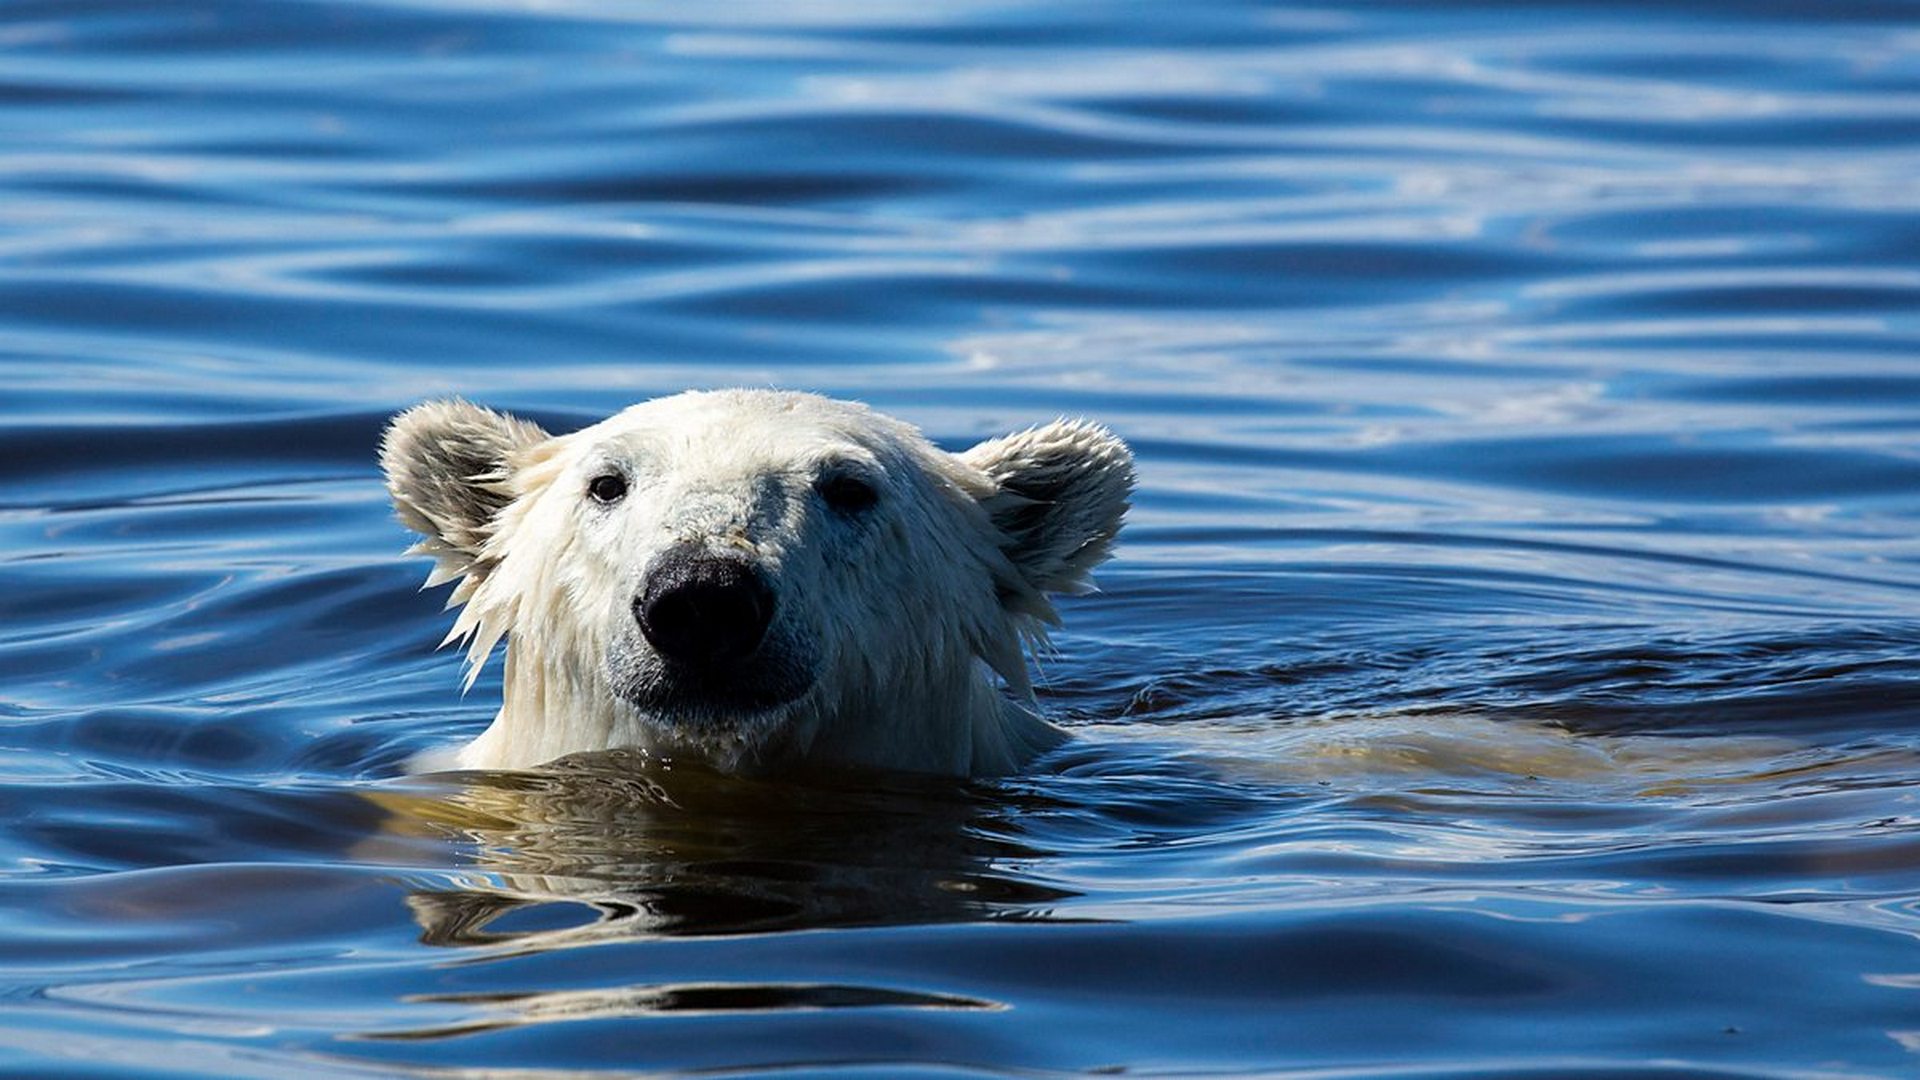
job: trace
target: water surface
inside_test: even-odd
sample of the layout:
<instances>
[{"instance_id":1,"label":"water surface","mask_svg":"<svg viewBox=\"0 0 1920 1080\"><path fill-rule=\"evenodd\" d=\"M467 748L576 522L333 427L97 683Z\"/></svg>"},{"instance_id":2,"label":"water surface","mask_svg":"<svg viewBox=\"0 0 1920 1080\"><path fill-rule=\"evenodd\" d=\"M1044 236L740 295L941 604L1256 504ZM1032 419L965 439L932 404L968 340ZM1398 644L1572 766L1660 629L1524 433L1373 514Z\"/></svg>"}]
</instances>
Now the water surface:
<instances>
[{"instance_id":1,"label":"water surface","mask_svg":"<svg viewBox=\"0 0 1920 1080\"><path fill-rule=\"evenodd\" d=\"M12 0L0 29L0 1065L21 1076L259 1076L653 1074L1906 1077L1920 1071L1920 685L1920 23L1908 3L1140 5L942 4ZM406 757L474 734L498 699L497 664L464 699L439 608L386 505L372 457L386 416L424 397L456 392L567 430L658 392L741 383L823 390L904 415L949 449L1063 413L1101 418L1136 446L1143 484L1122 549L1039 667L1043 704L1080 737L1025 776L977 785L865 774L744 781L613 757L543 774L402 778Z\"/></svg>"}]
</instances>

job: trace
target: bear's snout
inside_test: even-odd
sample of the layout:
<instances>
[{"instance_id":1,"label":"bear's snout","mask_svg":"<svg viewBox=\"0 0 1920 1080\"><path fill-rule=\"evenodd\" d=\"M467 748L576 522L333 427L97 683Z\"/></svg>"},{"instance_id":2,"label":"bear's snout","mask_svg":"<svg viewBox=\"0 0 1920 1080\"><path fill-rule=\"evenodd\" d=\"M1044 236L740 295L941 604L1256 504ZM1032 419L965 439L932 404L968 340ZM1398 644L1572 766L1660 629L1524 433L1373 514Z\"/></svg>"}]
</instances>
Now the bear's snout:
<instances>
[{"instance_id":1,"label":"bear's snout","mask_svg":"<svg viewBox=\"0 0 1920 1080\"><path fill-rule=\"evenodd\" d=\"M696 546L683 544L667 550L656 562L634 604L634 615L646 640L668 663L701 672L725 668L754 654L765 636L774 614L775 594L758 570L744 560L711 554Z\"/></svg>"}]
</instances>

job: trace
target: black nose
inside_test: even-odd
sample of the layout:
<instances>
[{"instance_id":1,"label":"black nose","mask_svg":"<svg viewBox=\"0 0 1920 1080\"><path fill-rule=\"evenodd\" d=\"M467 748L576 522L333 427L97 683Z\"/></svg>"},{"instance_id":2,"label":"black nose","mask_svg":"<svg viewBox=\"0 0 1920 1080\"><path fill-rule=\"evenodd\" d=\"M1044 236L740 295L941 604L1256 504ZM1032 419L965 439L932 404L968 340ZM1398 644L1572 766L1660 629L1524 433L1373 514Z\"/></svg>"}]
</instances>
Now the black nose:
<instances>
[{"instance_id":1,"label":"black nose","mask_svg":"<svg viewBox=\"0 0 1920 1080\"><path fill-rule=\"evenodd\" d=\"M749 656L757 649L772 619L775 597L759 573L745 561L677 549L668 551L655 566L634 606L636 619L647 641L668 661L691 668L714 668Z\"/></svg>"}]
</instances>

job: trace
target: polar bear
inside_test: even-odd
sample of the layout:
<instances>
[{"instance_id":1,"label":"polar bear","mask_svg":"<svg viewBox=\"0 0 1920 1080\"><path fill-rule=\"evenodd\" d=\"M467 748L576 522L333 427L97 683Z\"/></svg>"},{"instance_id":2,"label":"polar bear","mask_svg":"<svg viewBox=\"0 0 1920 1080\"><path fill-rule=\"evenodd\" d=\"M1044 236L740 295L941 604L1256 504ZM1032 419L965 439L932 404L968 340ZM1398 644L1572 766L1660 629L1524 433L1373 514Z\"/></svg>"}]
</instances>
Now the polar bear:
<instances>
[{"instance_id":1,"label":"polar bear","mask_svg":"<svg viewBox=\"0 0 1920 1080\"><path fill-rule=\"evenodd\" d=\"M532 423L457 400L424 403L396 417L383 438L381 461L399 518L424 538L412 550L437 560L427 586L457 581L448 607L465 604L446 640L467 643L468 687L498 641L508 638L502 708L484 734L434 765L478 769L526 769L577 752L626 747L748 774L811 765L872 767L958 776L1004 775L1065 738L1034 712L1025 655L1059 619L1046 594L1087 591L1090 570L1109 556L1133 487L1132 453L1098 424L1066 419L980 444L958 455L940 451L912 427L862 405L799 392L731 390L686 393L644 402L578 432L552 437Z\"/></svg>"}]
</instances>

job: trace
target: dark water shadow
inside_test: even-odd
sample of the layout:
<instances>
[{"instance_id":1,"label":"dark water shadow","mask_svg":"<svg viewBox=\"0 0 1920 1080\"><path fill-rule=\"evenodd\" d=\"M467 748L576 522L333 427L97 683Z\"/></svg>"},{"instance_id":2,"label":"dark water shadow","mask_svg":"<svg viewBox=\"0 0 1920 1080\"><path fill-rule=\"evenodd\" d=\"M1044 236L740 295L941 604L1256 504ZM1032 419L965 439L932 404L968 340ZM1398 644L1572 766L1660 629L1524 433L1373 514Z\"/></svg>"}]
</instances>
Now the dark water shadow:
<instances>
[{"instance_id":1,"label":"dark water shadow","mask_svg":"<svg viewBox=\"0 0 1920 1080\"><path fill-rule=\"evenodd\" d=\"M881 773L820 773L777 780L729 777L688 765L655 761L635 750L571 756L538 772L449 774L428 780L430 786L372 796L389 811L388 832L447 836L471 845L472 867L464 888L417 890L407 900L427 944L527 951L640 937L763 933L841 927L902 925L1004 918L1051 919L1053 905L1076 895L1000 869L1009 860L1039 859L1048 853L1009 838L1014 831L995 819L1018 811L979 786L953 780Z\"/></svg>"}]
</instances>

